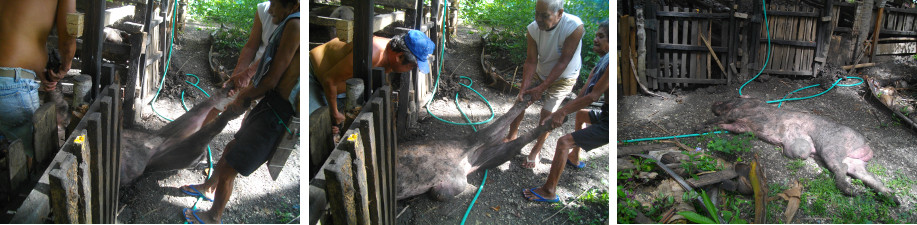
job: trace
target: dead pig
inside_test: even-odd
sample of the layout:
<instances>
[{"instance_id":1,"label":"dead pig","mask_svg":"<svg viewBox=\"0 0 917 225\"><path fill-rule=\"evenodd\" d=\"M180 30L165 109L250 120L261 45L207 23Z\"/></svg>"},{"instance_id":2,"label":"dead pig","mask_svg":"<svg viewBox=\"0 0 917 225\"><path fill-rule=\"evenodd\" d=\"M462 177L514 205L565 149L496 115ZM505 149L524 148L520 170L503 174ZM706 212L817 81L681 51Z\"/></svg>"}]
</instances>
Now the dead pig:
<instances>
[{"instance_id":1,"label":"dead pig","mask_svg":"<svg viewBox=\"0 0 917 225\"><path fill-rule=\"evenodd\" d=\"M731 132L741 133L751 132L756 136L770 143L782 146L787 157L797 159L806 159L815 153L822 158L826 167L834 174L836 186L844 193L848 195L855 195L852 185L846 178L846 174L861 180L868 186L883 194L890 196L900 204L899 200L895 198L893 192L872 174L866 170L866 162L872 158L874 153L862 134L846 126L829 121L816 115L784 109L778 109L769 105L758 99L744 97L714 103L711 110L717 117L704 123L707 127L716 126Z\"/></svg>"},{"instance_id":2,"label":"dead pig","mask_svg":"<svg viewBox=\"0 0 917 225\"><path fill-rule=\"evenodd\" d=\"M461 193L467 184L466 176L474 171L493 168L509 160L520 153L525 144L551 129L550 124L539 126L512 141L504 143L502 139L508 131L509 125L515 117L524 112L531 102L516 102L513 107L491 124L484 128L461 139L443 140L419 140L399 144L396 166L397 180L397 191L396 196L398 200L430 192L433 197L438 200L447 200Z\"/></svg>"}]
</instances>

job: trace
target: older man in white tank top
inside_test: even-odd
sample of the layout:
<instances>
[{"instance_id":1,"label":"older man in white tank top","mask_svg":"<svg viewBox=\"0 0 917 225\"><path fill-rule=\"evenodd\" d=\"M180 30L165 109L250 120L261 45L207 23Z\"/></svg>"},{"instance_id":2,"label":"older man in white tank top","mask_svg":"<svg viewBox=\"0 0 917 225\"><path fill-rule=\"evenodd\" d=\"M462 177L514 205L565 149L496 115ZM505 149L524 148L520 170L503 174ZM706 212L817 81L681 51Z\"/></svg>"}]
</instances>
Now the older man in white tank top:
<instances>
[{"instance_id":1,"label":"older man in white tank top","mask_svg":"<svg viewBox=\"0 0 917 225\"><path fill-rule=\"evenodd\" d=\"M533 100L538 101L544 95L543 107L540 113L540 122L556 110L566 96L570 94L578 76L581 66L581 55L582 38L585 31L581 18L563 12L563 0L537 0L535 10L535 20L527 26L527 55L523 70L523 79L520 92L519 99L526 94L531 94ZM534 168L537 163L539 153L549 133L544 133L537 141L524 164L522 164L522 168ZM505 140L509 141L516 138L519 126L525 116L521 113L512 123L508 134ZM533 76L538 81L537 85L531 86Z\"/></svg>"}]
</instances>

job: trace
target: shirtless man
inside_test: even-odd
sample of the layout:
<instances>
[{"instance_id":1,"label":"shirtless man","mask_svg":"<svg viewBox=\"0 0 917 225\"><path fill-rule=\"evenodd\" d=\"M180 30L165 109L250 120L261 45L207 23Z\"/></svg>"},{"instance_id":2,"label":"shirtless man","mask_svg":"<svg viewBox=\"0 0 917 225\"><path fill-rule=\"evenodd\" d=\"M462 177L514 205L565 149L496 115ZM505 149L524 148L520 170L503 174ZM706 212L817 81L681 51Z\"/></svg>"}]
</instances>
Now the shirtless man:
<instances>
[{"instance_id":1,"label":"shirtless man","mask_svg":"<svg viewBox=\"0 0 917 225\"><path fill-rule=\"evenodd\" d=\"M40 91L54 91L58 80L69 72L76 47L76 37L70 35L67 31L66 14L76 12L74 0L0 0L0 129L17 137L7 137L12 139L19 138L24 145L29 162L34 157L33 142L33 126L32 115L39 106L38 92L40 79L41 81ZM46 44L48 37L55 25L58 36L58 44L61 57L61 64L59 68L53 68L50 72L45 69L48 59Z\"/></svg>"},{"instance_id":2,"label":"shirtless man","mask_svg":"<svg viewBox=\"0 0 917 225\"><path fill-rule=\"evenodd\" d=\"M312 91L322 90L327 102L331 109L334 124L341 124L346 117L337 109L337 94L345 92L345 81L353 76L353 43L345 43L336 38L326 43L310 50L310 87ZM385 67L385 73L400 73L407 72L416 67L423 73L430 73L430 68L427 58L429 54L433 53L435 46L431 39L420 31L412 30L405 34L396 35L392 39L381 37L373 37L372 50L372 67ZM321 86L316 88L314 82L318 82ZM315 109L310 108L310 112Z\"/></svg>"}]
</instances>

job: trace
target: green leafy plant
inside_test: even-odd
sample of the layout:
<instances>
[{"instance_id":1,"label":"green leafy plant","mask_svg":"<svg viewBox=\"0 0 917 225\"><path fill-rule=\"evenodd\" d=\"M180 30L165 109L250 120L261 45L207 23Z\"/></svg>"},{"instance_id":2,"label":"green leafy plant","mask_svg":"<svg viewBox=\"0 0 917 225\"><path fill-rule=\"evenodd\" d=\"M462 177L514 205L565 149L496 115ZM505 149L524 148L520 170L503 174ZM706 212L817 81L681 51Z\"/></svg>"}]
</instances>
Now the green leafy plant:
<instances>
[{"instance_id":1,"label":"green leafy plant","mask_svg":"<svg viewBox=\"0 0 917 225\"><path fill-rule=\"evenodd\" d=\"M683 151L681 152L689 157L688 161L683 159L680 166L691 175L691 177L696 179L697 177L694 173L694 171L713 171L722 170L723 166L719 164L715 158L705 155L701 152L691 152Z\"/></svg>"},{"instance_id":2,"label":"green leafy plant","mask_svg":"<svg viewBox=\"0 0 917 225\"><path fill-rule=\"evenodd\" d=\"M842 194L831 177L830 173L825 172L820 174L815 179L807 181L804 187L806 191L802 193L801 199L804 204L799 207L805 214L822 217L829 218L831 223L893 223L897 221L890 213L894 203L887 199L881 196L877 196L873 191L867 191L860 195L851 197Z\"/></svg>"},{"instance_id":3,"label":"green leafy plant","mask_svg":"<svg viewBox=\"0 0 917 225\"><path fill-rule=\"evenodd\" d=\"M190 13L194 19L202 21L223 30L214 35L214 46L219 49L231 49L235 50L240 49L244 45L251 30L254 20L256 14L257 4L263 2L263 0L190 0L188 5Z\"/></svg>"},{"instance_id":4,"label":"green leafy plant","mask_svg":"<svg viewBox=\"0 0 917 225\"><path fill-rule=\"evenodd\" d=\"M486 49L506 52L512 63L517 64L522 64L526 55L526 26L534 21L535 7L535 1L529 0L469 0L461 2L461 17L479 30L487 32L493 27L493 31L488 37ZM583 62L579 81L584 82L590 71L595 65L601 56L591 51L595 34L598 29L599 23L610 18L607 8L609 0L566 0L564 6L564 12L578 16L584 23L585 32L582 41L581 51ZM610 25L611 29L616 26Z\"/></svg>"},{"instance_id":5,"label":"green leafy plant","mask_svg":"<svg viewBox=\"0 0 917 225\"><path fill-rule=\"evenodd\" d=\"M617 206L617 219L619 223L627 224L636 222L634 220L637 216L639 212L638 210L642 210L642 205L637 201L627 195L627 191L623 188L625 187L618 185L617 188L618 203Z\"/></svg>"},{"instance_id":6,"label":"green leafy plant","mask_svg":"<svg viewBox=\"0 0 917 225\"><path fill-rule=\"evenodd\" d=\"M656 166L655 161L656 160L641 158L643 157L631 157L634 159L634 163L638 171L646 172L650 172Z\"/></svg>"},{"instance_id":7,"label":"green leafy plant","mask_svg":"<svg viewBox=\"0 0 917 225\"><path fill-rule=\"evenodd\" d=\"M712 133L698 137L701 142L706 142L706 147L711 150L728 154L734 154L744 152L750 152L752 145L749 143L756 138L752 133L744 133L740 135L733 135L730 137L721 137L721 134L716 134Z\"/></svg>"}]
</instances>

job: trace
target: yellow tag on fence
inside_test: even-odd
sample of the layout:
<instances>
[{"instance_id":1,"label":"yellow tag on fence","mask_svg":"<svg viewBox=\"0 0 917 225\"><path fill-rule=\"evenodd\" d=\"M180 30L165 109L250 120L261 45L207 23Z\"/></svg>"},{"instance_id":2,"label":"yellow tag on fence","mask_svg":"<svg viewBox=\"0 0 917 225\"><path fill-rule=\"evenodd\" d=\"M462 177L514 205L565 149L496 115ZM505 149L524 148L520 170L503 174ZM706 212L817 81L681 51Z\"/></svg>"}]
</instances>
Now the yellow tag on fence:
<instances>
[{"instance_id":1,"label":"yellow tag on fence","mask_svg":"<svg viewBox=\"0 0 917 225\"><path fill-rule=\"evenodd\" d=\"M84 142L84 135L82 135L77 137L76 137L74 141L74 143L81 144Z\"/></svg>"},{"instance_id":2,"label":"yellow tag on fence","mask_svg":"<svg viewBox=\"0 0 917 225\"><path fill-rule=\"evenodd\" d=\"M358 136L359 135L355 133L351 135L347 138L348 141L352 141L351 142L356 140Z\"/></svg>"}]
</instances>

